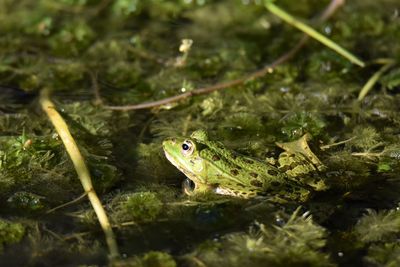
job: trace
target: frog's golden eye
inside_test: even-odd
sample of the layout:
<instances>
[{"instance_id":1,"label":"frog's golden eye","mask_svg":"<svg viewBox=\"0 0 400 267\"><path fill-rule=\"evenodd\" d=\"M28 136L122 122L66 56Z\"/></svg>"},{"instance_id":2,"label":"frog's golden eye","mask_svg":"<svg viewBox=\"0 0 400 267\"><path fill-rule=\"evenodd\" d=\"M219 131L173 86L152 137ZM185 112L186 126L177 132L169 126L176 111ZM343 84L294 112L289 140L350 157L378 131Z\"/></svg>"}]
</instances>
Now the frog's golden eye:
<instances>
[{"instance_id":1,"label":"frog's golden eye","mask_svg":"<svg viewBox=\"0 0 400 267\"><path fill-rule=\"evenodd\" d=\"M189 140L185 140L182 144L182 154L185 156L189 156L193 153L194 149L194 144Z\"/></svg>"}]
</instances>

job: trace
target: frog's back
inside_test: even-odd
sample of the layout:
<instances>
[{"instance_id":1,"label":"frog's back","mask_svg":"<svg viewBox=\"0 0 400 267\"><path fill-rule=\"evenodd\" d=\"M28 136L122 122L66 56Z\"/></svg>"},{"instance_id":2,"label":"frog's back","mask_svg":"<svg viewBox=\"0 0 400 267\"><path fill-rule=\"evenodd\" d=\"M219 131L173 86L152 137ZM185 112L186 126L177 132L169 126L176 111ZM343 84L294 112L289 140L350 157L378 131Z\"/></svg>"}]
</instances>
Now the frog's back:
<instances>
[{"instance_id":1,"label":"frog's back","mask_svg":"<svg viewBox=\"0 0 400 267\"><path fill-rule=\"evenodd\" d=\"M218 142L211 142L206 149L203 149L200 154L202 158L206 160L209 164L207 172L209 176L207 179L215 185L219 194L233 195L245 197L252 197L258 195L265 195L271 192L292 199L304 200L309 191L306 190L292 181L288 180L285 174L280 172L278 168L270 164L262 162L256 159L239 154L226 148Z\"/></svg>"}]
</instances>

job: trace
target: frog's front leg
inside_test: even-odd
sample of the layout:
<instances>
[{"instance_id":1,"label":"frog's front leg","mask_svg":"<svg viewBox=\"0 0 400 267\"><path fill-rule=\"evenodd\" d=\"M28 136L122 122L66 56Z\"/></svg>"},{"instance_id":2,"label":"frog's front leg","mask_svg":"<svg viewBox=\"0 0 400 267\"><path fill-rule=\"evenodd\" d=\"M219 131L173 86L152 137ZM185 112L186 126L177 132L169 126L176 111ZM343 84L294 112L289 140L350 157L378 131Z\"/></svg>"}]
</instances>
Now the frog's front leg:
<instances>
[{"instance_id":1,"label":"frog's front leg","mask_svg":"<svg viewBox=\"0 0 400 267\"><path fill-rule=\"evenodd\" d=\"M191 179L187 178L182 182L182 191L187 195L191 196L198 193L205 193L213 190L209 185L198 183L194 183Z\"/></svg>"}]
</instances>

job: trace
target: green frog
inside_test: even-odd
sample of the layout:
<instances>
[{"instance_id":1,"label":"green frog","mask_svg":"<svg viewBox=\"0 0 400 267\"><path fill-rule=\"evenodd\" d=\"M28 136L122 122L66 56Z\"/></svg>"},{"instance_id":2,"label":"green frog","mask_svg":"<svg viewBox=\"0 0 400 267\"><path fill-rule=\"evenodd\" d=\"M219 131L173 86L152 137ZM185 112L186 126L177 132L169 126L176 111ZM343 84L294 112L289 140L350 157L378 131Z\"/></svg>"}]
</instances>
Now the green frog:
<instances>
[{"instance_id":1,"label":"green frog","mask_svg":"<svg viewBox=\"0 0 400 267\"><path fill-rule=\"evenodd\" d=\"M206 130L197 130L188 138L170 137L163 141L163 148L167 159L194 183L194 189L190 189L188 185L184 186L184 191L189 194L200 192L212 191L218 194L227 195L244 198L250 198L258 196L274 195L288 199L300 201L306 201L313 191L319 191L327 189L325 182L316 174L323 169L323 165L307 146L307 136L303 136L300 140L288 143L276 143L286 151L281 154L278 160L278 164L259 160L239 154L227 148L221 142L209 140Z\"/></svg>"}]
</instances>

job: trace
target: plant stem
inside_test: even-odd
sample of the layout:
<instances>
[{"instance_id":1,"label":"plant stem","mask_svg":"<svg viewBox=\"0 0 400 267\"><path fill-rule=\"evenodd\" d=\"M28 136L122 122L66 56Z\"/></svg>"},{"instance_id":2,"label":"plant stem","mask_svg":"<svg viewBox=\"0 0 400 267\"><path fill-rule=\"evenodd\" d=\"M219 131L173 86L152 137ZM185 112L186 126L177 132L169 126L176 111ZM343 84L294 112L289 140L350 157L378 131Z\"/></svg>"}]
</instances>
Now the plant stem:
<instances>
[{"instance_id":1,"label":"plant stem","mask_svg":"<svg viewBox=\"0 0 400 267\"><path fill-rule=\"evenodd\" d=\"M318 32L309 26L302 22L298 20L274 4L269 0L265 1L265 6L269 11L283 20L289 24L302 31L311 37L315 39L336 52L346 58L353 63L361 67L365 67L365 63L354 55L328 38Z\"/></svg>"},{"instance_id":2,"label":"plant stem","mask_svg":"<svg viewBox=\"0 0 400 267\"><path fill-rule=\"evenodd\" d=\"M359 93L358 97L358 101L360 101L364 99L364 98L376 83L382 75L384 73L396 63L393 60L388 62L384 65L376 72L373 74L367 82L362 88Z\"/></svg>"},{"instance_id":3,"label":"plant stem","mask_svg":"<svg viewBox=\"0 0 400 267\"><path fill-rule=\"evenodd\" d=\"M97 216L99 222L104 232L109 251L110 260L114 260L120 258L117 245L116 240L106 213L99 198L94 190L89 171L85 163L85 161L77 145L68 128L68 126L57 110L56 107L50 99L48 89L42 89L40 96L40 104L52 123L61 139L72 161L81 183Z\"/></svg>"}]
</instances>

